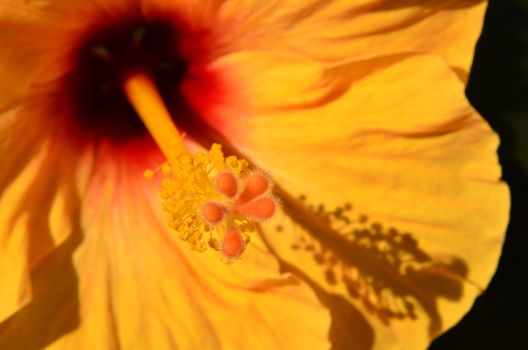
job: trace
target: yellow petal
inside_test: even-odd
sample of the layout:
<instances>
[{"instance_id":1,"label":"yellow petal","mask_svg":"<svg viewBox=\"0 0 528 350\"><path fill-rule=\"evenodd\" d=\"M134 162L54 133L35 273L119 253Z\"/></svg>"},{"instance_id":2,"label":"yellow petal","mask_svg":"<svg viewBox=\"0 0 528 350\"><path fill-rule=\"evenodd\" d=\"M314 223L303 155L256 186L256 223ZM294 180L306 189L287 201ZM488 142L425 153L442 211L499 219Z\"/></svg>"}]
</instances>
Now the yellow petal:
<instances>
[{"instance_id":1,"label":"yellow petal","mask_svg":"<svg viewBox=\"0 0 528 350\"><path fill-rule=\"evenodd\" d=\"M50 136L49 131L61 129L48 119L49 115L57 115L44 104L28 102L23 105L16 99L9 102L12 107L0 112L0 157L2 161L2 172L0 172L0 264L5 276L0 280L1 286L0 298L2 301L0 309L0 321L4 320L31 300L34 288L31 271L56 248L64 243L75 229L74 217L79 207L79 201L91 170L91 163L84 160L84 154L69 144L64 143L65 139L54 134Z\"/></svg>"},{"instance_id":2,"label":"yellow petal","mask_svg":"<svg viewBox=\"0 0 528 350\"><path fill-rule=\"evenodd\" d=\"M455 1L427 1L414 6L395 8L392 1L386 1L379 12L369 13L353 21L355 29L350 42L335 50L338 52L353 52L357 55L389 54L394 52L411 51L429 52L438 54L465 79L473 59L475 45L481 31L485 10L487 5L485 1L463 0ZM367 27L368 33L364 33Z\"/></svg>"},{"instance_id":3,"label":"yellow petal","mask_svg":"<svg viewBox=\"0 0 528 350\"><path fill-rule=\"evenodd\" d=\"M218 67L232 71L249 90L247 99L252 110L237 118L225 118L217 125L242 153L273 176L283 200L283 216L265 227L265 238L281 258L301 271L327 291L341 295L364 315L374 333L374 349L423 349L433 337L458 321L489 281L496 267L508 218L509 196L507 186L499 180L501 171L496 156L497 136L466 101L463 86L454 73L438 57L426 55L400 55L353 62L317 72L318 64L269 55L245 53L218 63ZM274 96L286 95L289 88L293 95L307 88L313 95L312 102L295 100L289 96L279 97L281 103L294 102L282 109L272 103ZM261 68L252 74L243 67L253 67L256 61ZM282 70L286 76L280 81L276 73Z\"/></svg>"},{"instance_id":4,"label":"yellow petal","mask_svg":"<svg viewBox=\"0 0 528 350\"><path fill-rule=\"evenodd\" d=\"M287 3L276 1L262 3L253 1L227 1L218 16L237 29L222 33L225 42L244 49L264 49L296 51L319 59L332 61L364 56L378 55L409 51L433 52L439 54L452 66L467 72L471 64L474 46L480 32L486 5L485 1L461 0L423 1L400 1L396 4L392 0L380 1L371 0L359 1L291 1Z\"/></svg>"},{"instance_id":5,"label":"yellow petal","mask_svg":"<svg viewBox=\"0 0 528 350\"><path fill-rule=\"evenodd\" d=\"M0 327L0 348L9 343L9 349L23 349L46 346L50 349L104 349L117 347L127 349L221 349L328 348L329 315L309 287L288 274L280 275L277 261L263 246L257 236L248 249L242 262L227 266L216 253L195 253L168 231L161 211L157 184L146 185L142 174L145 167L153 165L141 159L130 162L114 156L120 152L112 146L103 144L95 156L98 161L95 173L87 187L78 231L35 269L35 295L32 302Z\"/></svg>"},{"instance_id":6,"label":"yellow petal","mask_svg":"<svg viewBox=\"0 0 528 350\"><path fill-rule=\"evenodd\" d=\"M30 270L52 250L66 240L73 229L71 215L78 203L73 186L69 183L73 179L70 175L74 169L60 164L68 160L68 151L59 147L56 143L41 137L35 120L29 122L27 114L16 115L17 109L0 114L0 157L2 161L2 172L0 176L0 264L3 275L1 280L0 297L2 301L0 309L0 320L3 320L28 301L31 296ZM63 182L56 181L59 176L67 177Z\"/></svg>"},{"instance_id":7,"label":"yellow petal","mask_svg":"<svg viewBox=\"0 0 528 350\"><path fill-rule=\"evenodd\" d=\"M427 1L417 4L412 1L399 2L397 7L390 1L363 0L352 4L348 1L291 1L287 3L274 1L264 3L252 1L215 1L187 2L160 0L144 1L139 4L129 0L93 1L73 4L68 1L44 1L25 4L12 0L0 3L0 45L3 49L0 59L0 91L7 89L9 93L24 92L32 81L50 81L71 68L72 63L70 50L78 44L78 39L97 20L113 21L129 14L142 15L149 19L163 17L177 22L176 14L184 19L192 27L207 29L210 34L207 40L207 49L215 56L241 49L268 49L297 52L330 61L405 51L421 51L438 53L463 76L467 73L473 54L473 47L480 32L485 6L485 1L461 0Z\"/></svg>"}]
</instances>

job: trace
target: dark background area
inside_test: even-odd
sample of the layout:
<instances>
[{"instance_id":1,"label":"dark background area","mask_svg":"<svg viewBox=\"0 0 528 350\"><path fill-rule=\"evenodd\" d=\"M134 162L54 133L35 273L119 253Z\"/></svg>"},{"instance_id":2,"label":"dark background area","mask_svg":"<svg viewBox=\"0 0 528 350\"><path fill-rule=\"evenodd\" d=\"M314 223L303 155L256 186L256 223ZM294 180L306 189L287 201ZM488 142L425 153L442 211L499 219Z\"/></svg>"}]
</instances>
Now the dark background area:
<instances>
[{"instance_id":1,"label":"dark background area","mask_svg":"<svg viewBox=\"0 0 528 350\"><path fill-rule=\"evenodd\" d=\"M466 93L472 104L501 136L499 155L503 170L503 178L510 186L512 198L511 220L507 230L506 239L498 269L489 287L483 295L477 299L472 309L456 326L434 341L429 350L460 349L528 349L528 287L528 246L528 154L528 0L490 0L481 37L477 45L474 61Z\"/></svg>"}]
</instances>

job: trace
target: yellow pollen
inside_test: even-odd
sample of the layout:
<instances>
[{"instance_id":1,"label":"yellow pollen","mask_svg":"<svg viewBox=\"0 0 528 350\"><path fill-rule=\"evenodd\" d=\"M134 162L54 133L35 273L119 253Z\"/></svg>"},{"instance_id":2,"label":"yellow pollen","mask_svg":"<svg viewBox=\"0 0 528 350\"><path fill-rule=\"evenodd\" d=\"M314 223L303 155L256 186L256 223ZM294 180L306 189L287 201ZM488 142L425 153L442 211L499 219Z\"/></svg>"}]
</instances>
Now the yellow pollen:
<instances>
[{"instance_id":1,"label":"yellow pollen","mask_svg":"<svg viewBox=\"0 0 528 350\"><path fill-rule=\"evenodd\" d=\"M144 172L144 177L149 180L153 178L154 174L154 172L150 169L146 169Z\"/></svg>"},{"instance_id":2,"label":"yellow pollen","mask_svg":"<svg viewBox=\"0 0 528 350\"><path fill-rule=\"evenodd\" d=\"M255 232L254 220L227 208L232 208L234 199L229 198L219 191L216 184L216 180L219 174L230 173L237 177L244 178L250 173L247 161L229 157L229 163L224 156L220 145L214 144L208 152L198 152L192 156L188 154L179 154L171 155L163 167L167 169L166 177L161 183L162 207L166 214L169 227L173 230L195 250L204 251L209 247L220 252L226 233L233 228L240 232L241 238Z\"/></svg>"}]
</instances>

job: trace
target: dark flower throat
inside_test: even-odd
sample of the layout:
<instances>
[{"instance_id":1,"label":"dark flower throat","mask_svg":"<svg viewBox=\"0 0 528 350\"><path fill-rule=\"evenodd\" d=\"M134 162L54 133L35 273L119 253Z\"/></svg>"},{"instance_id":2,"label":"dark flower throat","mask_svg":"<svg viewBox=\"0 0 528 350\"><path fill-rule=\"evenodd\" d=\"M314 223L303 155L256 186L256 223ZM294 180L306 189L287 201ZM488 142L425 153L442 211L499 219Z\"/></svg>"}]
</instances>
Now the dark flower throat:
<instances>
[{"instance_id":1,"label":"dark flower throat","mask_svg":"<svg viewBox=\"0 0 528 350\"><path fill-rule=\"evenodd\" d=\"M77 63L75 68L67 78L65 86L65 92L72 103L73 114L80 129L91 137L111 139L116 142L123 142L144 135L146 130L137 114L127 100L122 88L123 78L130 72L140 70L151 74L158 86L162 95L170 109L177 110L180 115L189 109L180 91L180 85L187 73L187 63L180 53L177 34L171 23L160 21L150 22L143 20L131 20L97 29L86 39L77 51Z\"/></svg>"}]
</instances>

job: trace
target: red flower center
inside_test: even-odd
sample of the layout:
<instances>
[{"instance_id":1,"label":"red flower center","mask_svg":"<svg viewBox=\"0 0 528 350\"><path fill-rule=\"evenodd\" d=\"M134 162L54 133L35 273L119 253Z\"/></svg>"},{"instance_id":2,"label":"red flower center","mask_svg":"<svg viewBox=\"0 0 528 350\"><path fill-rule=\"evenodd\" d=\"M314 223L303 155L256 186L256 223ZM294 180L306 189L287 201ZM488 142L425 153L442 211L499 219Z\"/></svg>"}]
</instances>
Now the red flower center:
<instances>
[{"instance_id":1,"label":"red flower center","mask_svg":"<svg viewBox=\"0 0 528 350\"><path fill-rule=\"evenodd\" d=\"M206 81L209 91L203 91L204 97L208 101L206 94L214 94L214 81L209 82L210 76L201 72L192 75L189 68L198 66L206 60L206 50L202 44L205 33L191 33L185 25L173 18L150 20L139 17L130 16L108 23L91 25L85 33L76 40L79 44L72 48L73 68L59 81L56 103L60 110L64 111L66 128L75 140L90 141L104 139L119 143L125 143L133 139L147 135L147 131L138 115L127 99L123 89L123 82L127 75L136 72L141 72L152 77L178 129L194 138L199 139L209 128L203 117L192 107L189 97L184 94L182 87L185 80Z\"/></svg>"},{"instance_id":2,"label":"red flower center","mask_svg":"<svg viewBox=\"0 0 528 350\"><path fill-rule=\"evenodd\" d=\"M64 87L72 103L73 113L80 128L98 137L106 137L118 141L122 141L144 134L146 130L137 114L127 100L122 88L123 77L131 71L140 70L149 73L155 80L167 104L181 112L185 100L179 91L179 86L186 73L187 65L178 48L178 39L172 26L165 21L147 22L143 20L132 20L99 29L88 37L78 51L77 65L67 78Z\"/></svg>"}]
</instances>

